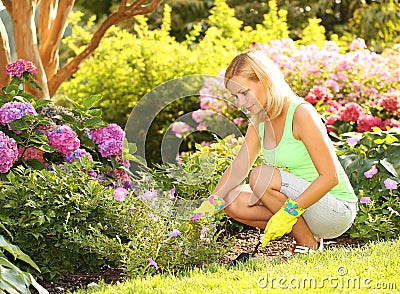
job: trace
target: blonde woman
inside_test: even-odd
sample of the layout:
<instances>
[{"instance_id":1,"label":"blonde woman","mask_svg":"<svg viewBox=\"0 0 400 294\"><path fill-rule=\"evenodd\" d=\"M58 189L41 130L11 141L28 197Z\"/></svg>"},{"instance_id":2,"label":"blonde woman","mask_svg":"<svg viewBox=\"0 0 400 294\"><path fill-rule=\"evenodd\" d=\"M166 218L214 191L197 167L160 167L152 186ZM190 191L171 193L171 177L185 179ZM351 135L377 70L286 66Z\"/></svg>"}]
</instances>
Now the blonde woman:
<instances>
[{"instance_id":1,"label":"blonde woman","mask_svg":"<svg viewBox=\"0 0 400 294\"><path fill-rule=\"evenodd\" d=\"M247 51L236 56L227 68L225 76L225 86L236 99L239 106L247 110L251 115L251 122L245 136L245 142L237 156L224 173L212 194L216 200L224 201L226 205L224 209L227 214L238 221L257 228L265 228L265 235L261 245L266 246L270 241L289 233L294 237L296 244L292 252L304 253L322 249L322 238L332 239L339 236L349 229L355 219L357 208L357 199L346 175L338 160L331 142L320 117L312 105L296 95L287 84L281 71L262 51ZM259 155L261 150L266 164L250 169ZM250 172L249 185L241 184Z\"/></svg>"}]
</instances>

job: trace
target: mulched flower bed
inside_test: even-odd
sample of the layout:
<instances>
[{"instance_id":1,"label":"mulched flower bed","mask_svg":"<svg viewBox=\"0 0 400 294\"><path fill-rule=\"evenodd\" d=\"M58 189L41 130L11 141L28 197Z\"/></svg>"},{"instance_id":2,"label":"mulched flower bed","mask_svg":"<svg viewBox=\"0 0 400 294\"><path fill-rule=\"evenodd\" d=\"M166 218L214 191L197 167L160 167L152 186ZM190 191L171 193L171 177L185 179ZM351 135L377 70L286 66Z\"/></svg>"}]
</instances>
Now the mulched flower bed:
<instances>
[{"instance_id":1,"label":"mulched flower bed","mask_svg":"<svg viewBox=\"0 0 400 294\"><path fill-rule=\"evenodd\" d=\"M122 271L118 269L107 268L97 273L75 273L55 283L51 282L41 281L40 284L49 291L50 294L60 294L64 293L97 284L100 280L104 280L108 284L110 284L123 281L124 275ZM219 260L223 264L232 264L237 257L242 253L252 253L260 238L260 231L255 229L246 229L236 235L236 242L233 248ZM273 259L282 256L284 252L291 249L294 240L289 236L285 236L280 239L272 242L265 248L259 247L257 252L253 257ZM355 247L364 245L364 243L348 238L341 237L330 241L329 247L345 246L350 247ZM31 293L36 293L33 289Z\"/></svg>"}]
</instances>

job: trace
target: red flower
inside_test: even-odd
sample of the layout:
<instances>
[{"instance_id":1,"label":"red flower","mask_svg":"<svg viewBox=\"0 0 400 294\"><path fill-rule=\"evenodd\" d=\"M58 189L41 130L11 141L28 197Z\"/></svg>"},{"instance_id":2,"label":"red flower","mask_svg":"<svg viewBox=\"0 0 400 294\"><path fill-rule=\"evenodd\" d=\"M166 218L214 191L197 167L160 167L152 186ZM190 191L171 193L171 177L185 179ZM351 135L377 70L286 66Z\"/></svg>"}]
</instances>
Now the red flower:
<instances>
[{"instance_id":1,"label":"red flower","mask_svg":"<svg viewBox=\"0 0 400 294\"><path fill-rule=\"evenodd\" d=\"M364 132L368 132L372 131L372 127L378 127L382 129L383 127L382 120L381 118L370 115L365 115L363 116L362 116L358 119L357 124L358 124L357 131L361 133Z\"/></svg>"},{"instance_id":2,"label":"red flower","mask_svg":"<svg viewBox=\"0 0 400 294\"><path fill-rule=\"evenodd\" d=\"M363 113L363 109L359 104L352 102L350 102L343 108L339 111L340 119L340 120L349 122L351 121L356 122Z\"/></svg>"}]
</instances>

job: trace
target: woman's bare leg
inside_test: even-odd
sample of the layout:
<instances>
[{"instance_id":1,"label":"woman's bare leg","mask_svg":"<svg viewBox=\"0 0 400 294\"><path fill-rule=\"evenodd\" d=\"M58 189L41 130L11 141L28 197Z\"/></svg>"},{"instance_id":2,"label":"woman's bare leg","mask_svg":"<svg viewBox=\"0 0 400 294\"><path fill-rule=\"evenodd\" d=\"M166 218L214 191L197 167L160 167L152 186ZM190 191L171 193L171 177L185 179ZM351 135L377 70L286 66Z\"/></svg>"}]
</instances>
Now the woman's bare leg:
<instances>
[{"instance_id":1,"label":"woman's bare leg","mask_svg":"<svg viewBox=\"0 0 400 294\"><path fill-rule=\"evenodd\" d=\"M280 192L281 180L280 172L276 169L269 166L263 165L255 168L252 172L250 178L250 186L254 195L258 197L263 205L271 212L274 214L279 210L287 199L286 195ZM317 248L318 245L315 239L303 217L300 217L296 224L294 225L290 235L292 235L298 245L306 246L310 248Z\"/></svg>"}]
</instances>

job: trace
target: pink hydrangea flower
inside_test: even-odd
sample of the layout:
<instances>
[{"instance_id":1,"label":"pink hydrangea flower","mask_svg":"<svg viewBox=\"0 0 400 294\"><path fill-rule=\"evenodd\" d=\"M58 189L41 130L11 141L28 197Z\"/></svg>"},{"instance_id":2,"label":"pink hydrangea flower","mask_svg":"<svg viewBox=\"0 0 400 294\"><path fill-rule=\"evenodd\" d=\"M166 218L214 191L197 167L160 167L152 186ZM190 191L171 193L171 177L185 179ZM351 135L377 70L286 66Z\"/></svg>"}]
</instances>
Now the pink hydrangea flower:
<instances>
[{"instance_id":1,"label":"pink hydrangea flower","mask_svg":"<svg viewBox=\"0 0 400 294\"><path fill-rule=\"evenodd\" d=\"M123 151L124 147L124 142L119 140L111 139L108 140L98 145L98 149L102 157L108 158L112 156L121 155Z\"/></svg>"},{"instance_id":2,"label":"pink hydrangea flower","mask_svg":"<svg viewBox=\"0 0 400 294\"><path fill-rule=\"evenodd\" d=\"M333 126L336 121L340 119L341 118L337 115L335 114L331 114L333 115L330 115L327 119L325 123L325 126L327 130L327 132L335 132L336 134L337 130L330 127L331 126Z\"/></svg>"},{"instance_id":3,"label":"pink hydrangea flower","mask_svg":"<svg viewBox=\"0 0 400 294\"><path fill-rule=\"evenodd\" d=\"M396 181L389 178L387 178L384 182L385 187L388 189L397 189L398 185L398 183Z\"/></svg>"},{"instance_id":4,"label":"pink hydrangea flower","mask_svg":"<svg viewBox=\"0 0 400 294\"><path fill-rule=\"evenodd\" d=\"M125 133L119 125L115 124L110 124L106 127L102 128L94 129L90 131L90 137L92 141L96 144L100 144L112 139L119 141L124 141L125 135Z\"/></svg>"},{"instance_id":5,"label":"pink hydrangea flower","mask_svg":"<svg viewBox=\"0 0 400 294\"><path fill-rule=\"evenodd\" d=\"M339 111L340 120L348 122L356 122L358 119L363 113L363 108L358 104L353 102L349 102L351 103L346 104L346 106Z\"/></svg>"},{"instance_id":6,"label":"pink hydrangea flower","mask_svg":"<svg viewBox=\"0 0 400 294\"><path fill-rule=\"evenodd\" d=\"M7 173L18 159L18 155L19 155L16 141L12 138L9 137L2 132L0 130L0 173Z\"/></svg>"},{"instance_id":7,"label":"pink hydrangea flower","mask_svg":"<svg viewBox=\"0 0 400 294\"><path fill-rule=\"evenodd\" d=\"M56 149L56 151L61 153L64 155L68 155L80 147L80 141L77 135L73 130L73 129L68 126L62 126L57 129L46 134L50 145Z\"/></svg>"},{"instance_id":8,"label":"pink hydrangea flower","mask_svg":"<svg viewBox=\"0 0 400 294\"><path fill-rule=\"evenodd\" d=\"M6 68L6 72L7 74L11 74L16 77L21 78L21 77L24 72L28 72L32 74L36 73L39 69L30 61L28 61L23 59L19 59L14 63L8 64Z\"/></svg>"},{"instance_id":9,"label":"pink hydrangea flower","mask_svg":"<svg viewBox=\"0 0 400 294\"><path fill-rule=\"evenodd\" d=\"M324 101L328 101L332 99L333 97L333 95L330 89L323 86L314 86L309 92L305 98L306 101L312 104L314 104L319 101L321 100Z\"/></svg>"},{"instance_id":10,"label":"pink hydrangea flower","mask_svg":"<svg viewBox=\"0 0 400 294\"><path fill-rule=\"evenodd\" d=\"M382 106L385 110L392 112L400 112L400 92L391 92L383 95L383 97L379 100L378 105Z\"/></svg>"},{"instance_id":11,"label":"pink hydrangea flower","mask_svg":"<svg viewBox=\"0 0 400 294\"><path fill-rule=\"evenodd\" d=\"M35 159L39 161L46 167L49 165L45 160L43 156L45 153L45 152L36 148L32 146L26 148L22 147L18 147L19 157L22 157L22 161L26 161L30 159Z\"/></svg>"},{"instance_id":12,"label":"pink hydrangea flower","mask_svg":"<svg viewBox=\"0 0 400 294\"><path fill-rule=\"evenodd\" d=\"M27 102L19 102L11 101L13 102L8 102L3 105L0 109L0 123L5 126L6 124L11 131L10 125L9 124L13 121L21 118L29 114L35 116L37 116L37 112L31 104Z\"/></svg>"},{"instance_id":13,"label":"pink hydrangea flower","mask_svg":"<svg viewBox=\"0 0 400 294\"><path fill-rule=\"evenodd\" d=\"M359 118L357 121L357 131L361 133L366 132L371 132L373 127L377 127L382 128L382 119L378 117L376 117L368 114L360 117Z\"/></svg>"}]
</instances>

